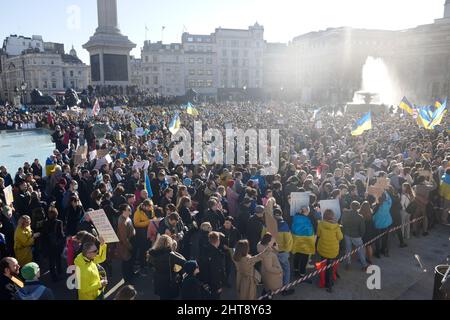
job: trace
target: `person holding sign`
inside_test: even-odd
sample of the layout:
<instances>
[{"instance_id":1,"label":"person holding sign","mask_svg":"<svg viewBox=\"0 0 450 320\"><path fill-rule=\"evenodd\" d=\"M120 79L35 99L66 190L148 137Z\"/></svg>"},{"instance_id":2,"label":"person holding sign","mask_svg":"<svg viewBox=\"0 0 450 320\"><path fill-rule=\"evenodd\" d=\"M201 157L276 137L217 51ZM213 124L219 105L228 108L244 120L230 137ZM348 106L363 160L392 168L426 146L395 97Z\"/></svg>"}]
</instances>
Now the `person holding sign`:
<instances>
[{"instance_id":1,"label":"person holding sign","mask_svg":"<svg viewBox=\"0 0 450 320\"><path fill-rule=\"evenodd\" d=\"M107 246L105 243L103 238L100 238L100 248L97 248L96 243L88 242L83 245L82 253L77 256L74 262L79 271L78 295L79 300L101 300L102 298L104 288L108 285L108 281L101 278L98 264L103 263L106 259Z\"/></svg>"}]
</instances>

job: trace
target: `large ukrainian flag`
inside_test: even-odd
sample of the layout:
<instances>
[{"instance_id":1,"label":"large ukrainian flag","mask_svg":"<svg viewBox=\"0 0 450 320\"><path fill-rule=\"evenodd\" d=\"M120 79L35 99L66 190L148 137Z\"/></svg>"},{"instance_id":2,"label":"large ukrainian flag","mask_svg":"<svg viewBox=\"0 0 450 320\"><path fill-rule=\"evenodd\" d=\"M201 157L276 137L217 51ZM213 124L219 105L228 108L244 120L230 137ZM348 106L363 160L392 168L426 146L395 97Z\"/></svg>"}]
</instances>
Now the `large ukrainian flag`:
<instances>
[{"instance_id":1,"label":"large ukrainian flag","mask_svg":"<svg viewBox=\"0 0 450 320\"><path fill-rule=\"evenodd\" d=\"M408 101L406 97L404 97L401 102L399 106L401 109L405 110L408 114L413 115L413 112L414 108L410 102Z\"/></svg>"},{"instance_id":2,"label":"large ukrainian flag","mask_svg":"<svg viewBox=\"0 0 450 320\"><path fill-rule=\"evenodd\" d=\"M433 116L429 126L431 128L429 129L434 129L435 126L440 125L444 117L447 112L447 102L445 101L437 108L433 114Z\"/></svg>"},{"instance_id":3,"label":"large ukrainian flag","mask_svg":"<svg viewBox=\"0 0 450 320\"><path fill-rule=\"evenodd\" d=\"M198 110L190 103L188 103L187 106L186 110L187 114L194 116L198 116L199 114Z\"/></svg>"},{"instance_id":4,"label":"large ukrainian flag","mask_svg":"<svg viewBox=\"0 0 450 320\"><path fill-rule=\"evenodd\" d=\"M356 123L352 130L351 134L354 136L358 136L364 133L364 131L370 130L372 129L371 112L369 112L356 122Z\"/></svg>"},{"instance_id":5,"label":"large ukrainian flag","mask_svg":"<svg viewBox=\"0 0 450 320\"><path fill-rule=\"evenodd\" d=\"M429 106L425 106L427 107L422 107L418 109L418 111L417 124L422 127L426 129L429 129L432 119L432 111L431 111Z\"/></svg>"},{"instance_id":6,"label":"large ukrainian flag","mask_svg":"<svg viewBox=\"0 0 450 320\"><path fill-rule=\"evenodd\" d=\"M178 132L181 127L181 121L178 113L176 113L174 117L171 121L168 128L170 132L174 135Z\"/></svg>"}]
</instances>

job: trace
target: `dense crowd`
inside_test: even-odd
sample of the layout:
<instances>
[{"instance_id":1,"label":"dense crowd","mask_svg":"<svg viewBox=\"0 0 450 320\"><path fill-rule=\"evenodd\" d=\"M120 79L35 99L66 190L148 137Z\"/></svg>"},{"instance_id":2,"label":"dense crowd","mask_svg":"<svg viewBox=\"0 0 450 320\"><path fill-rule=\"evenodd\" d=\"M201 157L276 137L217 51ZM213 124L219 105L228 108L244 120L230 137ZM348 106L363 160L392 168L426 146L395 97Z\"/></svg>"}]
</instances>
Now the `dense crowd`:
<instances>
[{"instance_id":1,"label":"dense crowd","mask_svg":"<svg viewBox=\"0 0 450 320\"><path fill-rule=\"evenodd\" d=\"M340 256L384 233L380 239L358 251L361 269L365 270L376 259L389 256L389 248L396 242L386 230L403 225L395 234L399 246L406 247L409 237L427 236L437 224L448 224L450 203L450 138L447 130L426 130L418 126L412 117L394 113L372 116L373 129L357 137L351 136L351 128L359 116L322 111L318 113L289 103L230 103L206 104L197 107L200 116L193 117L174 105L127 108L117 111L103 108L99 116L89 119L84 112L28 110L26 114L12 107L0 107L0 129L21 127L28 121L49 129L56 149L43 165L36 159L32 164L26 163L12 176L4 165L0 167L0 270L0 300L13 299L42 300L56 298L51 290L39 281L41 266L49 269L53 282L62 281L66 266L74 265L79 269L78 298L85 300L103 299L113 261L120 261L125 285L116 299L133 299L137 295L132 285L145 276L153 275L155 294L162 299L220 299L223 288L234 287L239 299L257 299L257 286L262 282L264 294L268 294L305 275L310 267L330 265ZM203 122L203 129L216 128L223 132L227 126L243 129L280 129L280 164L277 174L265 176L261 174L264 164L211 165L207 163L174 164L169 155L176 142L172 142L169 125L176 112L180 112L182 126L193 133L195 120ZM106 243L94 226L89 212L104 210L120 241L116 243ZM292 192L310 192L310 203L291 216L290 197ZM320 209L320 200L339 199L340 213ZM381 178L389 178L389 186L376 196L367 191ZM325 289L332 293L336 270L330 267L325 273ZM105 137L97 136L95 128L101 123L110 129ZM5 188L13 187L13 203L8 205ZM77 149L87 146L86 159L77 157ZM145 135L136 136L135 128L143 128ZM419 222L409 225L409 220L422 217ZM293 294L292 289L282 291L283 295ZM351 259L347 259L344 268L350 268ZM275 220L275 230L269 224Z\"/></svg>"}]
</instances>

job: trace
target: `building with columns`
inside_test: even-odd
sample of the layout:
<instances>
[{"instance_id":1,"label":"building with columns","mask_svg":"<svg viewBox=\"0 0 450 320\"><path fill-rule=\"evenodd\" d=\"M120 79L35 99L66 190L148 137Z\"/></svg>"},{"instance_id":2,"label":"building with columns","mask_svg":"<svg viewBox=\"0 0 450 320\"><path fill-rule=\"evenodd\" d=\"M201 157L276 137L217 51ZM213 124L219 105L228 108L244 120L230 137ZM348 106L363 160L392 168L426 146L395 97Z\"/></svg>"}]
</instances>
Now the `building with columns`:
<instances>
[{"instance_id":1,"label":"building with columns","mask_svg":"<svg viewBox=\"0 0 450 320\"><path fill-rule=\"evenodd\" d=\"M430 104L436 99L450 96L450 1L446 0L444 7L444 18L435 20L432 24L419 26L415 28L397 31L357 29L347 27L337 28L331 28L323 31L313 32L297 37L292 41L294 62L291 76L294 82L293 93L300 102L320 104L345 104L353 99L354 92L362 89L362 70L366 60L369 56L382 58L398 89L397 95L398 103L405 94L414 104Z\"/></svg>"},{"instance_id":2,"label":"building with columns","mask_svg":"<svg viewBox=\"0 0 450 320\"><path fill-rule=\"evenodd\" d=\"M28 38L20 36L10 36L4 42L0 55L0 97L11 101L17 96L16 87L19 91L23 83L27 84L25 95L27 97L26 101L30 101L30 93L33 89L37 89L44 94L52 95L59 92L63 92L70 87L76 90L85 89L90 82L89 74L89 67L85 64L77 57L77 53L73 47L69 54L64 53L64 45L62 44L43 41L41 36L33 36L33 38ZM22 46L16 45L18 39L40 39L33 44L32 40L25 44L21 41ZM18 52L19 48L29 47L26 49Z\"/></svg>"},{"instance_id":3,"label":"building with columns","mask_svg":"<svg viewBox=\"0 0 450 320\"><path fill-rule=\"evenodd\" d=\"M98 20L98 27L95 33L83 47L90 53L91 76L92 84L98 86L126 86L130 85L130 51L137 46L129 40L126 36L122 35L118 26L117 0L97 0Z\"/></svg>"}]
</instances>

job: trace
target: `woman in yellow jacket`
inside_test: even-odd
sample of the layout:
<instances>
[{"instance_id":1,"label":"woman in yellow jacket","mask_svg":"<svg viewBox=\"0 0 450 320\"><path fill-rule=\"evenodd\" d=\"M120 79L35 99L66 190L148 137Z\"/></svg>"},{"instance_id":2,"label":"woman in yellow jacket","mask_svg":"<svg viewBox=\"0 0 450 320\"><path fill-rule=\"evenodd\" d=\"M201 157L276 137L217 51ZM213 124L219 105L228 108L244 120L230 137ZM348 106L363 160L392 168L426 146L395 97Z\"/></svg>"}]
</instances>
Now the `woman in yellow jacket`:
<instances>
[{"instance_id":1,"label":"woman in yellow jacket","mask_svg":"<svg viewBox=\"0 0 450 320\"><path fill-rule=\"evenodd\" d=\"M19 218L17 227L15 231L14 238L14 250L16 258L20 266L23 266L33 261L32 247L33 247L35 239L41 235L38 233L33 234L30 226L31 224L31 218L26 215Z\"/></svg>"},{"instance_id":2,"label":"woman in yellow jacket","mask_svg":"<svg viewBox=\"0 0 450 320\"><path fill-rule=\"evenodd\" d=\"M136 241L135 245L137 257L138 261L140 265L142 274L147 274L146 261L146 254L149 249L151 245L147 237L147 233L148 227L151 221L155 216L153 205L153 202L149 199L145 199L142 203L138 208L134 214L133 221L136 232Z\"/></svg>"},{"instance_id":3,"label":"woman in yellow jacket","mask_svg":"<svg viewBox=\"0 0 450 320\"><path fill-rule=\"evenodd\" d=\"M84 243L82 252L76 257L75 262L77 269L77 280L78 296L79 300L96 300L102 295L103 289L107 286L108 282L107 280L101 278L97 265L104 262L106 260L107 246L102 238L100 238L100 248L98 249L95 243L90 242Z\"/></svg>"},{"instance_id":4,"label":"woman in yellow jacket","mask_svg":"<svg viewBox=\"0 0 450 320\"><path fill-rule=\"evenodd\" d=\"M339 253L339 243L343 238L341 227L336 221L335 215L333 211L328 209L324 212L323 217L323 221L319 221L317 235L319 239L318 242L317 250L320 255L322 259L327 261L327 266L333 263L337 257ZM326 270L326 283L327 291L331 293L333 284L332 281L333 268L332 267Z\"/></svg>"}]
</instances>

